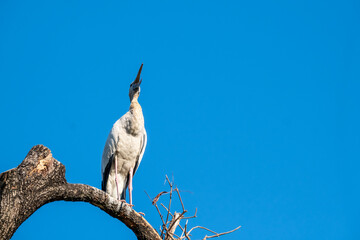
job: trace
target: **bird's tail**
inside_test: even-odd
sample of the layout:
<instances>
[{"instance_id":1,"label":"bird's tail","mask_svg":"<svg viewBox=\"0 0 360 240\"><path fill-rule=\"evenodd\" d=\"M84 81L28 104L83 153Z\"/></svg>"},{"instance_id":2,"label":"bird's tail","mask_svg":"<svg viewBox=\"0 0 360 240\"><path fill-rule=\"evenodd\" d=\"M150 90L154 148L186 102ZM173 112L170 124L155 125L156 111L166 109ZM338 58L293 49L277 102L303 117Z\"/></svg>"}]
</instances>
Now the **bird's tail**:
<instances>
[{"instance_id":1,"label":"bird's tail","mask_svg":"<svg viewBox=\"0 0 360 240\"><path fill-rule=\"evenodd\" d=\"M106 187L107 177L105 182L103 179L101 183L102 189L102 190L106 192Z\"/></svg>"},{"instance_id":2,"label":"bird's tail","mask_svg":"<svg viewBox=\"0 0 360 240\"><path fill-rule=\"evenodd\" d=\"M120 197L122 200L126 200L126 189L128 184L129 178L127 178L122 190L121 195L120 193Z\"/></svg>"},{"instance_id":3,"label":"bird's tail","mask_svg":"<svg viewBox=\"0 0 360 240\"><path fill-rule=\"evenodd\" d=\"M110 170L112 165L113 159L113 155L108 162L106 166L102 175L102 190L106 192L107 192L107 184L110 172Z\"/></svg>"},{"instance_id":4,"label":"bird's tail","mask_svg":"<svg viewBox=\"0 0 360 240\"><path fill-rule=\"evenodd\" d=\"M126 188L124 188L122 192L120 197L121 197L122 200L126 200Z\"/></svg>"}]
</instances>

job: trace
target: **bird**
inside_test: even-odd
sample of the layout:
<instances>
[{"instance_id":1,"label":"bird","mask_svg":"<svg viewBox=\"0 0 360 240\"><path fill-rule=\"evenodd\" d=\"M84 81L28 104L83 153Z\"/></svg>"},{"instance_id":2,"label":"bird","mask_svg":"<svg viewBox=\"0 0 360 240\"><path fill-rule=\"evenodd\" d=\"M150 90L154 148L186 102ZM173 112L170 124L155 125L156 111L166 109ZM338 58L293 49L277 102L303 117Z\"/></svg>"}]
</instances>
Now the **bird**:
<instances>
[{"instance_id":1,"label":"bird","mask_svg":"<svg viewBox=\"0 0 360 240\"><path fill-rule=\"evenodd\" d=\"M109 134L105 144L102 156L102 162L101 166L102 174L102 190L109 194L113 197L124 202L126 201L126 189L128 186L129 194L129 198L130 206L133 206L132 201L132 192L133 188L132 184L134 175L138 168L142 160L147 142L147 136L144 124L144 118L141 106L138 101L140 93L140 86L142 82L140 76L143 65L142 63L134 81L131 83L129 91L130 104L129 111L125 113L122 117L115 122Z\"/></svg>"}]
</instances>

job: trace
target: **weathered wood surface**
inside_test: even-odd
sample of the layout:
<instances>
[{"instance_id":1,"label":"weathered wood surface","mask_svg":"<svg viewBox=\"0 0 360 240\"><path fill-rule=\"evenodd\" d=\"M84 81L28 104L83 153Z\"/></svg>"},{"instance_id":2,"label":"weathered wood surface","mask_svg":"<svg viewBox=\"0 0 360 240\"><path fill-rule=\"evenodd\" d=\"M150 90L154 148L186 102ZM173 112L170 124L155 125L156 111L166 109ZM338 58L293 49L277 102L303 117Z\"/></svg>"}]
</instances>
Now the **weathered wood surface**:
<instances>
[{"instance_id":1,"label":"weathered wood surface","mask_svg":"<svg viewBox=\"0 0 360 240\"><path fill-rule=\"evenodd\" d=\"M51 151L46 147L42 145L37 145L31 149L21 164L15 168L0 174L0 239L10 239L20 225L39 208L45 204L50 202L62 200L67 201L81 201L89 203L100 208L111 216L120 220L135 233L138 239L145 240L154 240L161 239L159 235L156 231L142 216L125 204L113 198L101 190L84 184L73 184L67 183L65 176L65 166L52 157Z\"/></svg>"}]
</instances>

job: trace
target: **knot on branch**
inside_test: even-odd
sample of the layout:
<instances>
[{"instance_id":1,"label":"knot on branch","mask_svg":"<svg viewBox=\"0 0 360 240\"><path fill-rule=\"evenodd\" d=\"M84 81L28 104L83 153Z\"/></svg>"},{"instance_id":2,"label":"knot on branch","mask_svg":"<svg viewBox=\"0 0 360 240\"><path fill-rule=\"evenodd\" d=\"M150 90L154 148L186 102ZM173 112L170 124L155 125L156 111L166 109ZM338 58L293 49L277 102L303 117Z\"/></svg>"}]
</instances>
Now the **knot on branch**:
<instances>
[{"instance_id":1,"label":"knot on branch","mask_svg":"<svg viewBox=\"0 0 360 240\"><path fill-rule=\"evenodd\" d=\"M51 150L46 147L42 145L38 145L34 147L30 150L30 152L31 154L36 155L37 160L36 167L32 170L30 171L30 175L34 174L35 173L41 173L42 175L46 175L46 173L51 171L54 169L53 164L53 160Z\"/></svg>"},{"instance_id":2,"label":"knot on branch","mask_svg":"<svg viewBox=\"0 0 360 240\"><path fill-rule=\"evenodd\" d=\"M19 176L22 181L29 182L35 181L37 186L44 186L46 182L57 185L66 184L65 173L65 167L52 156L50 149L43 145L37 145L32 147L23 161L17 168ZM36 181L44 181L40 184Z\"/></svg>"},{"instance_id":3,"label":"knot on branch","mask_svg":"<svg viewBox=\"0 0 360 240\"><path fill-rule=\"evenodd\" d=\"M19 169L22 168L25 170L36 171L40 172L44 170L45 166L49 167L50 165L50 161L52 161L52 154L50 150L46 147L42 145L37 145L33 147L32 147L30 151L28 153L26 157L23 161L18 167Z\"/></svg>"}]
</instances>

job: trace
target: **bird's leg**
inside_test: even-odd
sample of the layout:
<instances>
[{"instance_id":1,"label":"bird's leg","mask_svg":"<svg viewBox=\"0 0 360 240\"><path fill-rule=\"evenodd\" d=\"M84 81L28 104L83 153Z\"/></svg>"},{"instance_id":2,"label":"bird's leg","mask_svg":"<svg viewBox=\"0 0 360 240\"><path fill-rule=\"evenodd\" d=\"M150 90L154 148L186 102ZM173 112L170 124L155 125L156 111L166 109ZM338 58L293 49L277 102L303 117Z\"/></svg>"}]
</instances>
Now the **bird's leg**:
<instances>
[{"instance_id":1,"label":"bird's leg","mask_svg":"<svg viewBox=\"0 0 360 240\"><path fill-rule=\"evenodd\" d=\"M120 200L119 188L118 183L117 167L117 160L116 153L114 157L115 165L115 179L116 185L117 195L117 199Z\"/></svg>"},{"instance_id":2,"label":"bird's leg","mask_svg":"<svg viewBox=\"0 0 360 240\"><path fill-rule=\"evenodd\" d=\"M133 168L130 168L129 173L129 183L128 187L129 191L129 196L130 206L132 206L132 188L133 190L132 184L133 172Z\"/></svg>"}]
</instances>

